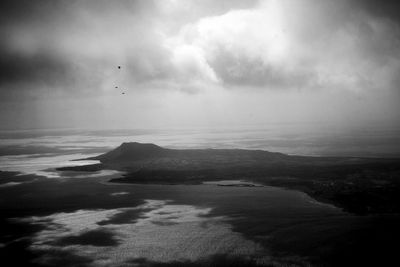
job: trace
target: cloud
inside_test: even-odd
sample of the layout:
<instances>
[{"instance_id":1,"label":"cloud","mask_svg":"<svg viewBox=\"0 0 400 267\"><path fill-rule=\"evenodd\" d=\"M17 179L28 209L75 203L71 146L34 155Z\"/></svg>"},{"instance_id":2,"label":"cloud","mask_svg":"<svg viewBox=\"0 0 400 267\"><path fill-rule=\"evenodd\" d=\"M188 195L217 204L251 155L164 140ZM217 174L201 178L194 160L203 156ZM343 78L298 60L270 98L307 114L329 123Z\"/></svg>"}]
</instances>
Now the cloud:
<instances>
[{"instance_id":1,"label":"cloud","mask_svg":"<svg viewBox=\"0 0 400 267\"><path fill-rule=\"evenodd\" d=\"M397 24L357 11L345 11L346 6L340 2L335 6L324 1L306 0L296 6L293 1L272 1L266 1L253 9L234 10L222 15L203 18L197 22L183 27L177 38L182 46L190 46L195 51L200 50L210 69L214 71L217 78L227 86L242 86L268 88L300 88L345 89L356 90L393 88L399 70L400 50L398 44L400 40L399 28ZM333 16L324 17L327 12L332 12Z\"/></svg>"},{"instance_id":2,"label":"cloud","mask_svg":"<svg viewBox=\"0 0 400 267\"><path fill-rule=\"evenodd\" d=\"M112 92L116 86L128 90L159 89L177 89L191 92L214 86L233 88L285 89L312 88L322 90L333 90L346 89L358 91L370 89L394 89L398 87L400 66L400 33L397 15L393 11L399 7L392 1L381 5L376 1L318 1L314 0L220 1L184 1L180 0L160 1L69 1L5 1L1 3L1 11L0 84L0 93L5 100L16 94L36 95L91 95ZM119 65L124 66L119 72L115 67Z\"/></svg>"},{"instance_id":3,"label":"cloud","mask_svg":"<svg viewBox=\"0 0 400 267\"><path fill-rule=\"evenodd\" d=\"M285 65L284 61L289 47L289 40L284 30L282 9L272 4L251 9L239 10L234 10L220 16L209 17L199 20L196 24L183 27L178 38L181 40L182 46L188 45L201 51L205 58L204 61L209 64L209 69L213 70L218 78L223 81L226 85L262 86L266 85L273 86L277 85L282 86L288 85L292 82L297 82L306 78L307 74L292 66Z\"/></svg>"},{"instance_id":4,"label":"cloud","mask_svg":"<svg viewBox=\"0 0 400 267\"><path fill-rule=\"evenodd\" d=\"M40 0L41 1L1 1L1 34L0 87L1 91L29 90L42 91L46 93L63 92L77 94L90 91L100 93L118 85L127 89L154 86L162 87L185 83L194 84L203 79L215 79L201 57L192 50L185 49L171 50L166 48L166 38L184 24L205 15L224 13L231 7L252 5L256 1L221 1L217 4L207 1L192 2L189 6L185 1L117 1L113 2L103 1L68 2ZM116 65L123 65L123 71L115 72ZM190 76L196 81L188 81ZM200 7L194 9L195 4Z\"/></svg>"},{"instance_id":5,"label":"cloud","mask_svg":"<svg viewBox=\"0 0 400 267\"><path fill-rule=\"evenodd\" d=\"M47 53L36 53L32 55L25 55L8 51L0 58L0 86L6 84L12 83L33 82L45 79L51 84L56 84L63 81L65 77L65 73L69 71L67 64L55 56ZM46 78L50 76L50 80Z\"/></svg>"},{"instance_id":6,"label":"cloud","mask_svg":"<svg viewBox=\"0 0 400 267\"><path fill-rule=\"evenodd\" d=\"M400 4L398 1L394 0L387 0L383 1L377 0L351 0L350 2L354 8L360 8L373 15L384 19L388 19L394 21L398 23L400 22Z\"/></svg>"}]
</instances>

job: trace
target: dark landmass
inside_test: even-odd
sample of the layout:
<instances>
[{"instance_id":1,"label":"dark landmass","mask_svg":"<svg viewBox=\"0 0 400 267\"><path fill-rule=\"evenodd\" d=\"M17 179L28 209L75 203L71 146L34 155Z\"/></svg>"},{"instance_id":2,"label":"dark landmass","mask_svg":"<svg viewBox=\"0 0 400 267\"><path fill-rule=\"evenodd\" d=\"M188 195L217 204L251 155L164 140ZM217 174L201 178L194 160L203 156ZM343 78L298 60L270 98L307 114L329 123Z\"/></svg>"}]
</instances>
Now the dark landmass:
<instances>
[{"instance_id":1,"label":"dark landmass","mask_svg":"<svg viewBox=\"0 0 400 267\"><path fill-rule=\"evenodd\" d=\"M341 157L323 157L295 156L259 150L227 149L171 149L163 148L153 144L136 143L124 143L117 148L109 152L90 159L98 160L102 163L87 166L83 166L59 168L58 170L81 171L97 171L103 169L111 169L125 171L126 173L123 177L110 180L111 182L124 183L199 184L206 181L227 180L243 180L255 182L267 185L279 186L302 191L321 201L333 204L347 211L358 214L385 213L400 213L400 159L396 159Z\"/></svg>"},{"instance_id":2,"label":"dark landmass","mask_svg":"<svg viewBox=\"0 0 400 267\"><path fill-rule=\"evenodd\" d=\"M99 171L105 168L103 164L92 164L90 165L77 166L73 166L63 167L57 168L58 171L72 171L89 172L94 172Z\"/></svg>"}]
</instances>

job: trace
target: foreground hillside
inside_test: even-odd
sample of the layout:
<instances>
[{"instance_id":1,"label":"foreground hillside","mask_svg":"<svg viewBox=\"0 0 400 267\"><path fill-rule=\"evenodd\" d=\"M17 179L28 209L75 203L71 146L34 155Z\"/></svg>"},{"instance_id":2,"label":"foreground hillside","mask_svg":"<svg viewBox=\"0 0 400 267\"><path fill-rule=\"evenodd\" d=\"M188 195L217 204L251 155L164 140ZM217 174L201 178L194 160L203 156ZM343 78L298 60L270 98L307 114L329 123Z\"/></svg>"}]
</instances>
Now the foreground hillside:
<instances>
[{"instance_id":1,"label":"foreground hillside","mask_svg":"<svg viewBox=\"0 0 400 267\"><path fill-rule=\"evenodd\" d=\"M400 212L400 193L400 159L387 159L293 156L259 150L227 149L171 149L163 148L153 144L129 143L123 143L120 147L92 159L100 160L100 164L78 167L65 167L58 170L97 171L103 169L114 169L127 172L123 177L111 180L113 182L126 183L194 184L214 180L243 180L256 182L268 185L281 186L301 190L322 201L329 202L341 207L348 211L361 214L372 213L387 213Z\"/></svg>"}]
</instances>

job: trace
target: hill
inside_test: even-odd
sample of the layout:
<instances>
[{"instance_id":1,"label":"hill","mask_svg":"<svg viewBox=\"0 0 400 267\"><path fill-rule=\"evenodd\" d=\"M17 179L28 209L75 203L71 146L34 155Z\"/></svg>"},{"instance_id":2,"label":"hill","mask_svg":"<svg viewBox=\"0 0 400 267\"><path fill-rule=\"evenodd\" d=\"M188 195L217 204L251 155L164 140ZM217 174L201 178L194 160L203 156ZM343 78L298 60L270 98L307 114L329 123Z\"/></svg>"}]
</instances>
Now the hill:
<instances>
[{"instance_id":1,"label":"hill","mask_svg":"<svg viewBox=\"0 0 400 267\"><path fill-rule=\"evenodd\" d=\"M115 149L91 159L99 160L101 164L59 168L60 171L97 171L103 169L112 169L126 172L121 178L112 179L111 182L126 183L192 184L199 184L206 181L225 180L244 180L269 185L280 186L303 191L317 199L337 205L349 211L361 214L391 212L400 212L400 206L395 203L400 203L400 159L333 157L323 157L293 156L280 153L260 150L230 149L170 149L161 147L153 144L124 143Z\"/></svg>"}]
</instances>

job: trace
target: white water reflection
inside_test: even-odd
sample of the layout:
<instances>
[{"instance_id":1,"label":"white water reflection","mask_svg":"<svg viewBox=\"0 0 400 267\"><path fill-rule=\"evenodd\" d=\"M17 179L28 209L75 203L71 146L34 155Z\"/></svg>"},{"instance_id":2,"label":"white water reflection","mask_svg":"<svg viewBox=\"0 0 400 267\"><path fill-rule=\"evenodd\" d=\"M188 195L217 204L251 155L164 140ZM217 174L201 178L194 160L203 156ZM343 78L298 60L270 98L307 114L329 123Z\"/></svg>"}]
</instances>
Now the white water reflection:
<instances>
[{"instance_id":1,"label":"white water reflection","mask_svg":"<svg viewBox=\"0 0 400 267\"><path fill-rule=\"evenodd\" d=\"M44 176L50 178L57 178L61 175L54 169L59 167L74 166L80 166L94 164L100 162L96 160L87 160L73 161L71 160L96 156L98 154L69 154L67 155L58 155L42 156L44 155L37 156L27 155L5 156L0 157L0 170L5 171L13 171L20 172L23 174L34 174L40 176Z\"/></svg>"},{"instance_id":2,"label":"white water reflection","mask_svg":"<svg viewBox=\"0 0 400 267\"><path fill-rule=\"evenodd\" d=\"M152 200L147 200L145 204L134 208L126 208L102 210L81 210L70 213L59 213L48 216L24 218L23 221L42 225L47 227L33 236L33 242L30 248L34 251L39 251L46 254L38 261L43 264L57 256L58 250L94 260L91 265L96 266L125 266L130 260L143 259L154 262L193 261L219 254L224 254L236 256L247 256L261 254L266 255L266 251L258 244L245 238L241 234L232 231L232 226L226 222L225 218L220 216L214 217L207 216L212 208L204 208L188 205L178 205L172 204L168 201ZM109 242L100 243L89 235L102 235L104 240L109 240ZM114 219L122 214L127 214L130 216L122 215L119 220Z\"/></svg>"}]
</instances>

